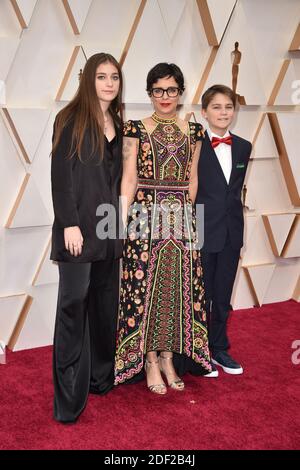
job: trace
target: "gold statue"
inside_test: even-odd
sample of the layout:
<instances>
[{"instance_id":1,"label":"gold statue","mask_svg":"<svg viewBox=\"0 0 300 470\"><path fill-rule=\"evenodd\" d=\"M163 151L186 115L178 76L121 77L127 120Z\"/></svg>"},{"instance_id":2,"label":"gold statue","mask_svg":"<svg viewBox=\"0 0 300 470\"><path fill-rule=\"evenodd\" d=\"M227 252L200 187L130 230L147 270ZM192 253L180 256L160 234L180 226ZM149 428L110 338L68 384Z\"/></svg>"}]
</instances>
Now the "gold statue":
<instances>
[{"instance_id":1,"label":"gold statue","mask_svg":"<svg viewBox=\"0 0 300 470\"><path fill-rule=\"evenodd\" d=\"M250 209L246 204L247 191L247 187L245 183L243 186L242 193L242 202L243 208L250 210Z\"/></svg>"},{"instance_id":2,"label":"gold statue","mask_svg":"<svg viewBox=\"0 0 300 470\"><path fill-rule=\"evenodd\" d=\"M237 86L237 82L239 70L239 66L241 61L242 55L241 51L239 51L239 43L235 41L234 49L231 53L232 71L232 89L236 95L238 100L239 104L246 104L245 99L244 97L236 93Z\"/></svg>"}]
</instances>

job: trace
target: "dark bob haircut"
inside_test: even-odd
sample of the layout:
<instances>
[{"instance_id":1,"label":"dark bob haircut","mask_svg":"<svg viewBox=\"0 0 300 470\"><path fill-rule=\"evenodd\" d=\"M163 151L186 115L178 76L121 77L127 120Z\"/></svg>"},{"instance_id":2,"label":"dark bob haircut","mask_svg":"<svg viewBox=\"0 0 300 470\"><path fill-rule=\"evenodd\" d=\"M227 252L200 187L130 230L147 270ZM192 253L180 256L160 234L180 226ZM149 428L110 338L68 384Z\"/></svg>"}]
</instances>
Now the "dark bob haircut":
<instances>
[{"instance_id":1,"label":"dark bob haircut","mask_svg":"<svg viewBox=\"0 0 300 470\"><path fill-rule=\"evenodd\" d=\"M149 96L151 96L151 91L154 85L159 79L164 78L168 78L173 77L177 83L179 89L179 93L182 94L185 89L184 84L184 79L183 74L180 68L176 65L172 63L171 64L167 63L159 63L152 68L149 72L147 76L147 86L146 90L147 90Z\"/></svg>"},{"instance_id":2,"label":"dark bob haircut","mask_svg":"<svg viewBox=\"0 0 300 470\"><path fill-rule=\"evenodd\" d=\"M204 94L203 94L201 99L202 109L207 109L208 106L216 94L221 94L225 95L232 101L234 109L236 106L236 99L237 99L236 95L233 91L232 89L227 86L220 84L216 84L207 89Z\"/></svg>"}]
</instances>

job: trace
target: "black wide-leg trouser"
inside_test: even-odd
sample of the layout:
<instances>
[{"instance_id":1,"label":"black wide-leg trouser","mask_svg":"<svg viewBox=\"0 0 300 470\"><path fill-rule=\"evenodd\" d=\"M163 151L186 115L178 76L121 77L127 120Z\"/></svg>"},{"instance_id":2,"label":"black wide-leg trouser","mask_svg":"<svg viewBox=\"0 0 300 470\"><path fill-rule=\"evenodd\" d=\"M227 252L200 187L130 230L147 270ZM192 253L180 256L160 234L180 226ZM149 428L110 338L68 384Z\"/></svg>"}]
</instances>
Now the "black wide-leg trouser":
<instances>
[{"instance_id":1,"label":"black wide-leg trouser","mask_svg":"<svg viewBox=\"0 0 300 470\"><path fill-rule=\"evenodd\" d=\"M56 420L65 422L74 421L84 409L89 392L101 394L106 394L114 385L114 365L119 289L119 260L111 259L89 263L69 263L59 262L59 286L53 352L54 408L54 416Z\"/></svg>"}]
</instances>

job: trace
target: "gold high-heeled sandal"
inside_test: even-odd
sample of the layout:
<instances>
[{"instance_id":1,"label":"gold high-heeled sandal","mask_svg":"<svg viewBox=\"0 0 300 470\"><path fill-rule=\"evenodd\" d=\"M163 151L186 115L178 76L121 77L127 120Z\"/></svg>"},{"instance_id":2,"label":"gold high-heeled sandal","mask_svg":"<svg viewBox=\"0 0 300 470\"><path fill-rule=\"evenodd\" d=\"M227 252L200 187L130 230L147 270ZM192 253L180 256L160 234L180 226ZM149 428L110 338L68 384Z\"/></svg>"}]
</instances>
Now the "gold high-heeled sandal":
<instances>
[{"instance_id":1,"label":"gold high-heeled sandal","mask_svg":"<svg viewBox=\"0 0 300 470\"><path fill-rule=\"evenodd\" d=\"M148 389L153 393L159 394L160 395L164 395L167 393L167 389L165 383L159 383L161 384L157 384L147 385ZM158 360L154 361L150 361L146 359L145 362L145 367L144 365L146 376L147 374L147 368L152 364L159 364L159 362Z\"/></svg>"},{"instance_id":2,"label":"gold high-heeled sandal","mask_svg":"<svg viewBox=\"0 0 300 470\"><path fill-rule=\"evenodd\" d=\"M159 357L160 369L161 371L165 376L167 380L168 384L169 387L175 389L173 390L183 391L185 387L185 385L182 379L179 378L171 382L170 383L167 375L162 366L161 361L162 360L172 360L173 358L173 356L167 357L169 356L165 356L161 353Z\"/></svg>"}]
</instances>

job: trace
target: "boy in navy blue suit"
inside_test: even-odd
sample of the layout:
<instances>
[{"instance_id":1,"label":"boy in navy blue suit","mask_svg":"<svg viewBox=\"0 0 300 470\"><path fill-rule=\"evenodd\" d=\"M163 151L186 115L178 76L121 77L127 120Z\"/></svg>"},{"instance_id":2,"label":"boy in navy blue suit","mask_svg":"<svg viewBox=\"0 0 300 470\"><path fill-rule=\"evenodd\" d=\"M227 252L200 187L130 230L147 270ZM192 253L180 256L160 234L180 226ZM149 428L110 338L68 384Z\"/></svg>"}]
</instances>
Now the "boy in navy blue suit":
<instances>
[{"instance_id":1,"label":"boy in navy blue suit","mask_svg":"<svg viewBox=\"0 0 300 470\"><path fill-rule=\"evenodd\" d=\"M208 125L201 151L198 168L198 191L196 199L196 204L204 204L204 244L201 251L209 330L209 342L212 358L213 371L205 376L218 377L217 364L228 374L242 374L244 368L229 355L228 350L230 346L227 335L227 323L230 307L230 301L239 260L241 247L243 246L243 234L244 224L241 194L252 146L250 142L240 137L230 133L228 129L234 117L236 101L236 96L231 89L223 85L213 85L202 95L202 115L207 121Z\"/></svg>"}]
</instances>

